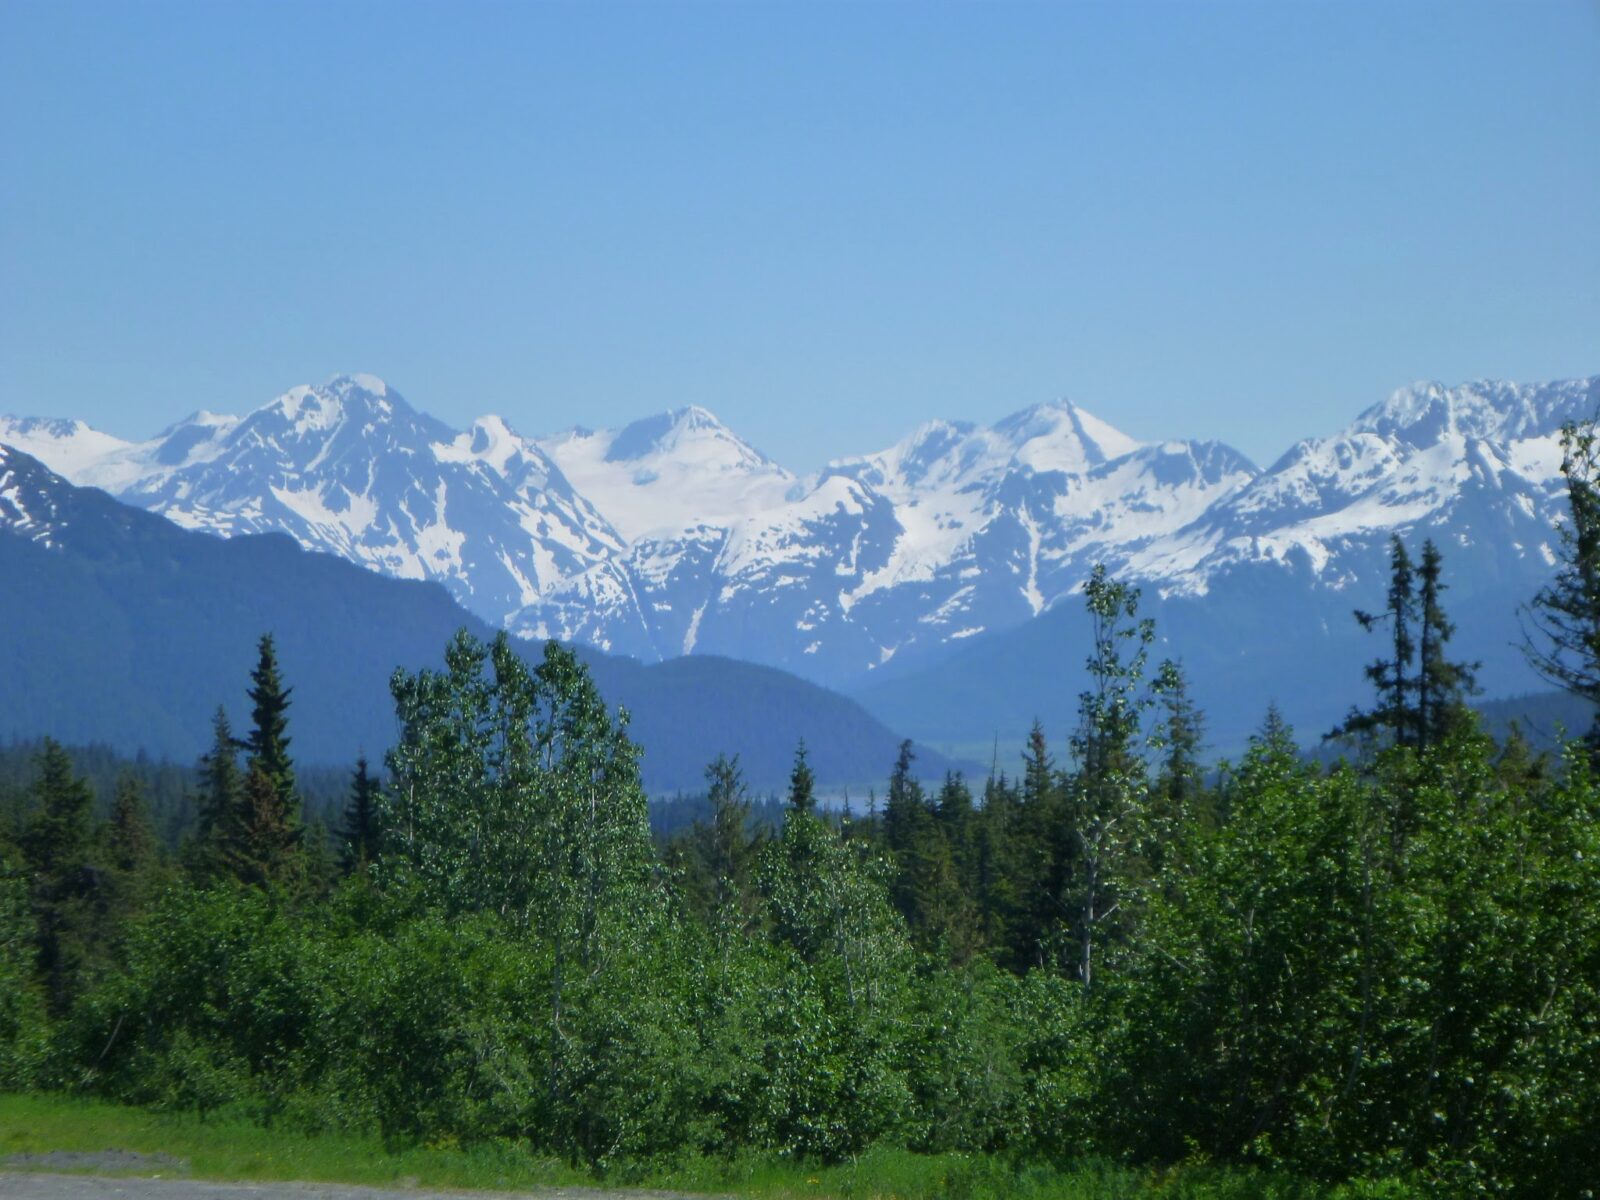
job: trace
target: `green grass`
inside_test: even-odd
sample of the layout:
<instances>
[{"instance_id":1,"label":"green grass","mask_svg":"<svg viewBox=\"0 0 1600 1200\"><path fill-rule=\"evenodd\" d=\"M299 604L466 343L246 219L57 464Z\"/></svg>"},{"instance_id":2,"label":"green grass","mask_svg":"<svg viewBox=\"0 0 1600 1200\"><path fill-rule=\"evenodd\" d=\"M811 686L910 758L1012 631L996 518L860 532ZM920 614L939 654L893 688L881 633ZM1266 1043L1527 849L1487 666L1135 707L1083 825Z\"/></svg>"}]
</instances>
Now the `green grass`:
<instances>
[{"instance_id":1,"label":"green grass","mask_svg":"<svg viewBox=\"0 0 1600 1200\"><path fill-rule=\"evenodd\" d=\"M196 1117L54 1095L0 1094L0 1162L17 1153L125 1151L172 1156L194 1177L232 1181L297 1181L450 1189L532 1189L542 1187L613 1186L617 1184L511 1144L391 1146L377 1139L341 1134L308 1135L266 1128L237 1116ZM757 1155L729 1161L700 1159L628 1179L636 1186L777 1200L1130 1200L1399 1200L1421 1194L1396 1183L1356 1184L1334 1189L1268 1171L1191 1167L1159 1173L1091 1163L1067 1170L1039 1167L1018 1169L997 1158L954 1154L920 1155L893 1148L876 1148L852 1163L815 1167Z\"/></svg>"},{"instance_id":2,"label":"green grass","mask_svg":"<svg viewBox=\"0 0 1600 1200\"><path fill-rule=\"evenodd\" d=\"M218 1180L339 1182L382 1186L402 1184L436 1188L523 1188L594 1183L593 1178L556 1160L541 1158L517 1147L498 1145L393 1147L375 1138L338 1134L307 1135L265 1127L238 1116L215 1116L202 1120L194 1115L155 1111L57 1095L0 1094L0 1161L16 1153L123 1150L147 1154L163 1154L182 1160L192 1176Z\"/></svg>"}]
</instances>

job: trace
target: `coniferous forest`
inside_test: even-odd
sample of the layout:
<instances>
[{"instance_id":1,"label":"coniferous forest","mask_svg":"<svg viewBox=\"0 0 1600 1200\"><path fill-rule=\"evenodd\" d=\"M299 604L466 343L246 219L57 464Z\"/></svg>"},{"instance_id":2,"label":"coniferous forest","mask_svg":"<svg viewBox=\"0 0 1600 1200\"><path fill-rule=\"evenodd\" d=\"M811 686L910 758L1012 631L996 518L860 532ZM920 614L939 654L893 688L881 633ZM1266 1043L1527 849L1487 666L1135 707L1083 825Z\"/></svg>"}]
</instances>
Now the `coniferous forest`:
<instances>
[{"instance_id":1,"label":"coniferous forest","mask_svg":"<svg viewBox=\"0 0 1600 1200\"><path fill-rule=\"evenodd\" d=\"M701 820L654 838L635 745L574 654L553 642L532 668L507 643L458 635L437 667L392 678L399 737L382 761L352 763L339 809L318 820L294 764L294 692L263 635L240 727L218 710L190 812L130 771L97 796L62 747L45 742L0 841L0 1086L86 1094L203 1114L234 1109L289 1128L358 1130L403 1139L507 1140L602 1170L751 1151L829 1162L884 1144L1057 1164L1083 1160L1268 1164L1312 1179L1395 1178L1441 1194L1594 1195L1600 1162L1600 741L1594 729L1555 756L1483 732L1471 708L1473 665L1452 659L1445 556L1396 538L1383 607L1355 615L1372 636L1371 702L1333 731L1293 731L1271 711L1238 761L1214 763L1180 663L1151 661L1155 633L1133 588L1097 570L1082 591L1093 626L1075 729L1028 731L1021 775L923 782L908 742L867 811L822 806L802 743L780 820L760 820L736 758L708 763ZM1529 654L1553 681L1600 702L1600 507L1593 428L1568 427L1563 443L1571 512L1556 580L1528 603ZM1344 754L1332 767L1308 757L1326 734Z\"/></svg>"}]
</instances>

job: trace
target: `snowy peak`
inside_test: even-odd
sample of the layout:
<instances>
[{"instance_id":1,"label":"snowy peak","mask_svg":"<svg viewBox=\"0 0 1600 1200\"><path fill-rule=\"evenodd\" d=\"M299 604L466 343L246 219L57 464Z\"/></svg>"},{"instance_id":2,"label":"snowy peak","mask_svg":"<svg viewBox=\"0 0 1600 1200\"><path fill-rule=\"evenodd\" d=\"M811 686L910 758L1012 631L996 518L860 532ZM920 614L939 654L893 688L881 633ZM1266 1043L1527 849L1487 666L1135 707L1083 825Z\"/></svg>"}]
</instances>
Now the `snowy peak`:
<instances>
[{"instance_id":1,"label":"snowy peak","mask_svg":"<svg viewBox=\"0 0 1600 1200\"><path fill-rule=\"evenodd\" d=\"M449 440L455 433L441 422L414 410L402 397L374 376L338 376L321 386L297 386L262 406L216 438L232 457L259 451L264 456L281 460L281 465L304 471L342 455L368 453L379 449L411 454L422 453L431 442Z\"/></svg>"},{"instance_id":2,"label":"snowy peak","mask_svg":"<svg viewBox=\"0 0 1600 1200\"><path fill-rule=\"evenodd\" d=\"M667 536L698 525L722 526L782 504L795 486L795 477L737 436L706 409L691 406L636 421L617 431L577 429L539 440L538 446L553 459L576 490L590 499L621 535L630 540Z\"/></svg>"},{"instance_id":3,"label":"snowy peak","mask_svg":"<svg viewBox=\"0 0 1600 1200\"><path fill-rule=\"evenodd\" d=\"M982 430L969 423L939 420L923 424L907 438L884 451L861 458L843 459L830 464L825 473L848 475L905 501L935 491L947 492L994 487L1010 472L1056 472L1079 476L1138 450L1142 444L1073 404L1065 401L1039 405L1017 412Z\"/></svg>"},{"instance_id":4,"label":"snowy peak","mask_svg":"<svg viewBox=\"0 0 1600 1200\"><path fill-rule=\"evenodd\" d=\"M711 454L701 451L708 459L745 464L771 466L770 461L739 438L711 412L698 406L689 406L632 422L612 436L606 452L607 461L618 463L639 461L665 454L681 453L693 447L716 448Z\"/></svg>"},{"instance_id":5,"label":"snowy peak","mask_svg":"<svg viewBox=\"0 0 1600 1200\"><path fill-rule=\"evenodd\" d=\"M55 472L79 485L103 487L112 490L143 472L141 446L95 429L82 421L50 418L0 417L0 440L50 466Z\"/></svg>"},{"instance_id":6,"label":"snowy peak","mask_svg":"<svg viewBox=\"0 0 1600 1200\"><path fill-rule=\"evenodd\" d=\"M1362 559L1394 533L1426 528L1435 537L1447 530L1457 546L1503 544L1512 556L1542 565L1549 561L1551 531L1561 513L1559 430L1564 421L1585 420L1600 411L1600 376L1538 385L1478 381L1450 388L1437 383L1412 384L1364 412L1339 435L1298 442L1254 482L1210 509L1194 525L1144 556L1138 568L1173 591L1206 592L1210 579L1243 565L1299 563L1320 586L1345 588L1360 580ZM1492 521L1494 534L1468 526Z\"/></svg>"},{"instance_id":7,"label":"snowy peak","mask_svg":"<svg viewBox=\"0 0 1600 1200\"><path fill-rule=\"evenodd\" d=\"M1541 385L1529 385L1492 381L1478 381L1453 387L1436 382L1421 382L1396 391L1387 400L1363 412L1345 432L1345 437L1367 432L1403 445L1424 449L1448 438L1509 442L1556 434L1564 421L1583 419L1600 414L1600 376Z\"/></svg>"},{"instance_id":8,"label":"snowy peak","mask_svg":"<svg viewBox=\"0 0 1600 1200\"><path fill-rule=\"evenodd\" d=\"M1142 444L1069 401L1034 406L1008 416L994 426L992 432L1013 450L1013 461L1036 471L1062 470L1072 472L1082 472L1136 451Z\"/></svg>"}]
</instances>

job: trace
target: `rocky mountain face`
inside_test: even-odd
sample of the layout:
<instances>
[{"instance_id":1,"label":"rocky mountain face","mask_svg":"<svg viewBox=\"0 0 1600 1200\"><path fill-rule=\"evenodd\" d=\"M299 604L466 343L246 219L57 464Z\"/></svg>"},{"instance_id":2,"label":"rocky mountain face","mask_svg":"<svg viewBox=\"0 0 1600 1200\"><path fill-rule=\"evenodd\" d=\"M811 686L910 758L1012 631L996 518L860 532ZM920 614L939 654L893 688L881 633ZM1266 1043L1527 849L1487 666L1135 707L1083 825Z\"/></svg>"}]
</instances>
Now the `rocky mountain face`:
<instances>
[{"instance_id":1,"label":"rocky mountain face","mask_svg":"<svg viewBox=\"0 0 1600 1200\"><path fill-rule=\"evenodd\" d=\"M199 412L146 442L126 443L72 421L0 418L0 439L33 454L74 482L98 486L187 527L225 535L273 530L395 577L439 580L472 612L523 635L564 637L647 660L713 653L784 667L819 681L861 684L952 653L976 639L1024 624L1073 594L1096 561L1165 598L1200 598L1270 579L1272 588L1372 606L1387 537L1396 530L1436 538L1463 588L1519 587L1548 573L1562 500L1557 439L1561 421L1592 416L1600 406L1600 376L1546 384L1413 385L1366 411L1337 436L1302 441L1264 471L1221 442L1137 442L1071 403L1035 406L988 427L932 421L884 452L836 461L814 477L797 478L698 407L668 412L619 429L527 438L493 416L459 432L412 408L380 379L352 376L293 390L240 419Z\"/></svg>"}]
</instances>

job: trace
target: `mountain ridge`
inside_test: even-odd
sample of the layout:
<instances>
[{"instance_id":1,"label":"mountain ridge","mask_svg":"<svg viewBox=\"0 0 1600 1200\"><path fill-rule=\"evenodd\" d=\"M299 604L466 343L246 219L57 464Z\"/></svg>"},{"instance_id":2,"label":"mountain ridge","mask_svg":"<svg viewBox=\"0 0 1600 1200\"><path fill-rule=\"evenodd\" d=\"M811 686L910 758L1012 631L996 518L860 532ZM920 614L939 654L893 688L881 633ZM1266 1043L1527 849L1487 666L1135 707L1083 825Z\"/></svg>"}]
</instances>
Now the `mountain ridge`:
<instances>
[{"instance_id":1,"label":"mountain ridge","mask_svg":"<svg viewBox=\"0 0 1600 1200\"><path fill-rule=\"evenodd\" d=\"M1299 441L1265 469L1218 440L1138 441L1069 400L1033 405L987 426L963 421L926 421L887 450L835 459L813 476L796 477L699 406L684 406L613 429L528 437L492 415L459 432L417 411L378 376L337 376L324 385L295 388L239 419L201 412L143 443L122 442L75 421L0 419L0 432L81 482L102 482L122 498L194 528L225 534L281 529L301 543L400 577L437 579L479 617L527 637L560 637L652 661L695 652L771 664L825 683L862 687L892 664L951 655L970 639L1023 625L1071 597L1097 562L1163 596L1205 596L1233 571L1275 570L1311 589L1344 593L1370 576L1372 551L1394 532L1424 531L1451 546L1500 539L1536 573L1549 570L1561 500L1556 426L1600 409L1600 375L1543 384L1417 382L1366 408L1336 434Z\"/></svg>"},{"instance_id":2,"label":"mountain ridge","mask_svg":"<svg viewBox=\"0 0 1600 1200\"><path fill-rule=\"evenodd\" d=\"M396 736L387 682L395 668L437 667L449 639L462 627L484 639L494 630L464 611L438 582L391 579L330 554L307 551L280 532L221 538L183 529L157 513L122 503L102 490L72 485L20 450L0 446L0 736L54 736L192 760L204 748L214 707L223 701L240 716L256 637L274 632L285 676L296 688L291 720L297 755L309 763L351 763L362 750L375 758ZM781 788L798 738L808 740L819 780L831 786L880 779L892 766L900 739L852 700L772 668L708 657L650 664L578 648L608 705L629 708L631 736L644 748L643 772L652 792L699 791L705 766L717 753L741 754L747 777L758 788ZM933 775L958 765L928 750L923 763Z\"/></svg>"}]
</instances>

